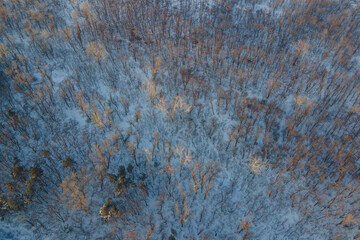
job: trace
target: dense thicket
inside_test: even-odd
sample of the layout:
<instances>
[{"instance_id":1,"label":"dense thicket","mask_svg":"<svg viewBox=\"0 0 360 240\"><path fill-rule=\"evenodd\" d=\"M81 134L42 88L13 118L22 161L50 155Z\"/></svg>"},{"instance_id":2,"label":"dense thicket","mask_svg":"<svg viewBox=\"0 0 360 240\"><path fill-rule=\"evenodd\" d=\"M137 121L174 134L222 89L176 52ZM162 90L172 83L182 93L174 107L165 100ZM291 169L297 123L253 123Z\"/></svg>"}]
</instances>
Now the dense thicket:
<instances>
[{"instance_id":1,"label":"dense thicket","mask_svg":"<svg viewBox=\"0 0 360 240\"><path fill-rule=\"evenodd\" d=\"M4 0L0 5L0 212L4 222L19 223L32 230L37 238L88 239L345 239L360 238L358 226L360 219L360 83L359 78L360 6L351 0L255 0L251 1L219 0L214 1L188 0L90 0L84 1Z\"/></svg>"}]
</instances>

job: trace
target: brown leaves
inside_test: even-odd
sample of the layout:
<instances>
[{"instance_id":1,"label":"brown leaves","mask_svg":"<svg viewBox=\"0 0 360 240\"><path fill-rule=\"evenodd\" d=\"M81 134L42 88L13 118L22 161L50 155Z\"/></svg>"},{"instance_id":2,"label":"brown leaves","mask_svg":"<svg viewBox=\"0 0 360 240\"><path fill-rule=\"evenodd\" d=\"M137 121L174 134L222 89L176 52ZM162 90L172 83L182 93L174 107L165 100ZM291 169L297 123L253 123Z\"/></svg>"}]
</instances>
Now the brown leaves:
<instances>
[{"instance_id":1,"label":"brown leaves","mask_svg":"<svg viewBox=\"0 0 360 240\"><path fill-rule=\"evenodd\" d=\"M143 83L143 87L147 93L150 99L150 101L153 105L155 103L155 99L157 96L159 91L159 87L158 89L157 85L154 80L148 79Z\"/></svg>"},{"instance_id":2,"label":"brown leaves","mask_svg":"<svg viewBox=\"0 0 360 240\"><path fill-rule=\"evenodd\" d=\"M193 193L197 193L199 189L204 195L204 199L206 199L217 177L221 170L220 163L209 160L207 164L206 165L198 161L193 162L192 166L189 167L191 174L192 179L191 180Z\"/></svg>"},{"instance_id":3,"label":"brown leaves","mask_svg":"<svg viewBox=\"0 0 360 240\"><path fill-rule=\"evenodd\" d=\"M104 49L104 45L101 43L94 42L90 42L86 47L86 51L89 57L95 59L99 64L100 62L100 60L105 60L106 58L106 54Z\"/></svg>"},{"instance_id":4,"label":"brown leaves","mask_svg":"<svg viewBox=\"0 0 360 240\"><path fill-rule=\"evenodd\" d=\"M267 164L262 161L257 157L251 157L250 163L249 164L251 172L252 172L257 175L259 174L266 168Z\"/></svg>"},{"instance_id":5,"label":"brown leaves","mask_svg":"<svg viewBox=\"0 0 360 240\"><path fill-rule=\"evenodd\" d=\"M180 96L176 96L176 97L171 99L168 105L166 101L164 98L161 98L157 106L160 110L166 113L172 121L175 121L175 117L177 113L183 115L190 113L193 108L194 107L189 104L188 105L185 101L185 98Z\"/></svg>"},{"instance_id":6,"label":"brown leaves","mask_svg":"<svg viewBox=\"0 0 360 240\"><path fill-rule=\"evenodd\" d=\"M181 225L183 226L183 225L190 217L191 213L191 209L188 205L188 200L187 195L186 193L182 191L181 186L179 183L178 188L181 194L181 198L177 201L176 200L176 204L175 208L178 215L179 220Z\"/></svg>"},{"instance_id":7,"label":"brown leaves","mask_svg":"<svg viewBox=\"0 0 360 240\"><path fill-rule=\"evenodd\" d=\"M354 214L349 213L345 215L342 221L343 224L350 225L357 224L359 223L359 219L357 219L357 218L352 215Z\"/></svg>"},{"instance_id":8,"label":"brown leaves","mask_svg":"<svg viewBox=\"0 0 360 240\"><path fill-rule=\"evenodd\" d=\"M89 178L84 167L80 172L81 173L73 172L72 171L71 175L65 178L60 185L63 191L63 195L61 197L62 200L68 204L69 208L74 209L80 209L86 212L89 211L89 206L87 196L85 191L87 186L89 182Z\"/></svg>"}]
</instances>

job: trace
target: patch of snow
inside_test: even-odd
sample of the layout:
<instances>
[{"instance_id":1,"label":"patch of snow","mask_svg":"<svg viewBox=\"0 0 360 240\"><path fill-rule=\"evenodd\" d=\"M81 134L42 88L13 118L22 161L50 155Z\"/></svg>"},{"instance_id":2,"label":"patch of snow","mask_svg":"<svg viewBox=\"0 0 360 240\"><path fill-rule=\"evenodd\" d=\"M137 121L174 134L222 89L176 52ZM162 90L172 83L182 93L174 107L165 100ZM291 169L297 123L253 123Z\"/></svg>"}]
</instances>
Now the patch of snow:
<instances>
[{"instance_id":1,"label":"patch of snow","mask_svg":"<svg viewBox=\"0 0 360 240\"><path fill-rule=\"evenodd\" d=\"M110 87L106 86L104 83L100 83L97 89L98 93L100 93L101 96L106 98L107 100L110 97L111 93L112 92Z\"/></svg>"},{"instance_id":2,"label":"patch of snow","mask_svg":"<svg viewBox=\"0 0 360 240\"><path fill-rule=\"evenodd\" d=\"M5 224L1 223L0 226L0 239L3 240L29 240L36 239L32 232L23 227L19 226L21 225L14 226L8 225L10 224Z\"/></svg>"},{"instance_id":3,"label":"patch of snow","mask_svg":"<svg viewBox=\"0 0 360 240\"><path fill-rule=\"evenodd\" d=\"M297 212L293 211L289 211L285 216L284 214L285 225L286 223L287 227L290 227L296 224L300 219L299 214Z\"/></svg>"},{"instance_id":4,"label":"patch of snow","mask_svg":"<svg viewBox=\"0 0 360 240\"><path fill-rule=\"evenodd\" d=\"M259 10L264 10L266 12L271 12L271 8L265 3L261 3L263 4L259 4L255 5L254 10L255 12Z\"/></svg>"},{"instance_id":5,"label":"patch of snow","mask_svg":"<svg viewBox=\"0 0 360 240\"><path fill-rule=\"evenodd\" d=\"M55 83L59 83L66 79L67 75L65 71L64 70L60 70L59 69L52 71L52 79Z\"/></svg>"},{"instance_id":6,"label":"patch of snow","mask_svg":"<svg viewBox=\"0 0 360 240\"><path fill-rule=\"evenodd\" d=\"M83 127L85 126L87 122L86 121L86 117L77 109L67 109L65 112L66 116L69 118L74 120L79 123L80 126Z\"/></svg>"}]
</instances>

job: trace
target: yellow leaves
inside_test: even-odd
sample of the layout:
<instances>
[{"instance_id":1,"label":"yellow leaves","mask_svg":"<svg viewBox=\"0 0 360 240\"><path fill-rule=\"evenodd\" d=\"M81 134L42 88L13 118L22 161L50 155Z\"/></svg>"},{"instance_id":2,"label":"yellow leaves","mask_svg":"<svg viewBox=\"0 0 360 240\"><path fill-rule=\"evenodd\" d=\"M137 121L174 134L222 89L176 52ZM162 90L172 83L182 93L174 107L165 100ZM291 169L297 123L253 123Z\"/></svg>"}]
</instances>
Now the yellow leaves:
<instances>
[{"instance_id":1,"label":"yellow leaves","mask_svg":"<svg viewBox=\"0 0 360 240\"><path fill-rule=\"evenodd\" d=\"M8 55L8 51L7 46L3 43L1 43L0 46L0 60L2 60L2 59L7 57Z\"/></svg>"},{"instance_id":2,"label":"yellow leaves","mask_svg":"<svg viewBox=\"0 0 360 240\"><path fill-rule=\"evenodd\" d=\"M76 0L70 0L70 2L73 8L74 7L78 5L78 1Z\"/></svg>"},{"instance_id":3,"label":"yellow leaves","mask_svg":"<svg viewBox=\"0 0 360 240\"><path fill-rule=\"evenodd\" d=\"M32 39L33 41L35 37L35 32L33 28L32 27L31 23L29 19L25 19L24 22L25 28L24 32L26 32Z\"/></svg>"},{"instance_id":4,"label":"yellow leaves","mask_svg":"<svg viewBox=\"0 0 360 240\"><path fill-rule=\"evenodd\" d=\"M64 39L69 42L71 42L71 36L69 28L64 28L63 30L62 28L62 32L61 30Z\"/></svg>"},{"instance_id":5,"label":"yellow leaves","mask_svg":"<svg viewBox=\"0 0 360 240\"><path fill-rule=\"evenodd\" d=\"M241 229L239 233L242 231L246 232L245 233L243 237L243 240L247 239L252 236L252 234L249 230L249 229L251 226L251 222L248 218L248 215L246 218L242 218L242 219L239 224L241 227Z\"/></svg>"},{"instance_id":6,"label":"yellow leaves","mask_svg":"<svg viewBox=\"0 0 360 240\"><path fill-rule=\"evenodd\" d=\"M146 239L151 239L151 235L153 234L155 229L154 228L150 223L146 232L146 236L145 234Z\"/></svg>"},{"instance_id":7,"label":"yellow leaves","mask_svg":"<svg viewBox=\"0 0 360 240\"><path fill-rule=\"evenodd\" d=\"M39 103L43 101L46 95L44 89L41 85L37 85L35 88L35 92L34 90L31 94L28 94L32 96L32 101L36 103Z\"/></svg>"},{"instance_id":8,"label":"yellow leaves","mask_svg":"<svg viewBox=\"0 0 360 240\"><path fill-rule=\"evenodd\" d=\"M144 149L145 155L148 162L151 162L153 159L153 153L149 148L145 148L147 149Z\"/></svg>"},{"instance_id":9,"label":"yellow leaves","mask_svg":"<svg viewBox=\"0 0 360 240\"><path fill-rule=\"evenodd\" d=\"M305 96L300 95L298 96L293 98L293 99L297 104L300 107L304 105L305 105L307 109L308 109L313 106L314 106L314 103Z\"/></svg>"},{"instance_id":10,"label":"yellow leaves","mask_svg":"<svg viewBox=\"0 0 360 240\"><path fill-rule=\"evenodd\" d=\"M104 130L106 126L110 126L112 122L111 109L108 105L103 106L102 109L98 109L95 105L88 105L85 100L83 91L79 90L78 92L75 92L75 100L77 101L78 105L83 113L86 114L95 125L103 130Z\"/></svg>"},{"instance_id":11,"label":"yellow leaves","mask_svg":"<svg viewBox=\"0 0 360 240\"><path fill-rule=\"evenodd\" d=\"M202 193L204 193L204 198L205 200L214 183L215 178L216 178L221 170L221 168L219 162L213 162L210 159L206 165L197 161L191 166L191 175L192 189L194 193L198 193L199 188Z\"/></svg>"},{"instance_id":12,"label":"yellow leaves","mask_svg":"<svg viewBox=\"0 0 360 240\"><path fill-rule=\"evenodd\" d=\"M183 112L188 113L192 110L192 106L185 103L184 98L180 96L178 96L176 97L170 101L170 105L172 106L173 111L179 110L180 111L185 111Z\"/></svg>"},{"instance_id":13,"label":"yellow leaves","mask_svg":"<svg viewBox=\"0 0 360 240\"><path fill-rule=\"evenodd\" d=\"M85 188L89 182L89 178L84 167L80 172L81 173L73 172L72 171L71 175L65 178L60 185L63 191L63 196L61 197L63 201L69 203L70 210L71 209L81 209L84 211L89 211L87 197L85 193Z\"/></svg>"},{"instance_id":14,"label":"yellow leaves","mask_svg":"<svg viewBox=\"0 0 360 240\"><path fill-rule=\"evenodd\" d=\"M8 12L5 6L4 7L4 3L0 3L0 19L2 19L4 23L5 21L6 23L8 16Z\"/></svg>"},{"instance_id":15,"label":"yellow leaves","mask_svg":"<svg viewBox=\"0 0 360 240\"><path fill-rule=\"evenodd\" d=\"M178 184L178 189L181 194L182 198L184 198L185 199L187 195L186 192L183 191L181 185L181 183Z\"/></svg>"},{"instance_id":16,"label":"yellow leaves","mask_svg":"<svg viewBox=\"0 0 360 240\"><path fill-rule=\"evenodd\" d=\"M136 124L138 122L141 117L141 111L139 110L138 109L135 113L135 118Z\"/></svg>"},{"instance_id":17,"label":"yellow leaves","mask_svg":"<svg viewBox=\"0 0 360 240\"><path fill-rule=\"evenodd\" d=\"M127 98L122 96L120 98L120 102L125 111L126 115L129 109L129 103Z\"/></svg>"},{"instance_id":18,"label":"yellow leaves","mask_svg":"<svg viewBox=\"0 0 360 240\"><path fill-rule=\"evenodd\" d=\"M179 169L173 167L169 161L165 161L167 162L164 161L164 165L166 167L163 167L160 171L160 173L166 173L168 176L169 177L171 178L173 176L174 172L175 172Z\"/></svg>"},{"instance_id":19,"label":"yellow leaves","mask_svg":"<svg viewBox=\"0 0 360 240\"><path fill-rule=\"evenodd\" d=\"M90 15L90 11L88 6L87 3L88 2L84 2L84 3L80 5L80 9L86 16Z\"/></svg>"},{"instance_id":20,"label":"yellow leaves","mask_svg":"<svg viewBox=\"0 0 360 240\"><path fill-rule=\"evenodd\" d=\"M50 32L46 31L48 30L43 29L40 33L40 35L43 39L47 39L51 36Z\"/></svg>"},{"instance_id":21,"label":"yellow leaves","mask_svg":"<svg viewBox=\"0 0 360 240\"><path fill-rule=\"evenodd\" d=\"M156 60L156 66L155 71L158 72L161 62L162 64L162 59L159 57L157 57Z\"/></svg>"},{"instance_id":22,"label":"yellow leaves","mask_svg":"<svg viewBox=\"0 0 360 240\"><path fill-rule=\"evenodd\" d=\"M269 88L276 88L280 86L280 85L279 81L273 79L269 79L267 85L269 90Z\"/></svg>"},{"instance_id":23,"label":"yellow leaves","mask_svg":"<svg viewBox=\"0 0 360 240\"><path fill-rule=\"evenodd\" d=\"M251 222L249 221L248 216L246 218L242 218L242 219L239 224L242 228L243 231L248 231L250 226L251 226Z\"/></svg>"},{"instance_id":24,"label":"yellow leaves","mask_svg":"<svg viewBox=\"0 0 360 240\"><path fill-rule=\"evenodd\" d=\"M135 146L134 141L133 143L132 141L128 143L128 151L132 154L136 153L135 152Z\"/></svg>"},{"instance_id":25,"label":"yellow leaves","mask_svg":"<svg viewBox=\"0 0 360 240\"><path fill-rule=\"evenodd\" d=\"M178 186L178 188L181 194L181 198L177 201L176 200L176 204L175 208L179 219L182 226L189 218L191 209L188 205L188 203L187 194L182 190L181 185L180 183Z\"/></svg>"},{"instance_id":26,"label":"yellow leaves","mask_svg":"<svg viewBox=\"0 0 360 240\"><path fill-rule=\"evenodd\" d=\"M194 179L196 178L192 178L191 180L192 184L191 188L194 193L196 194L198 192L200 185L200 183L199 182Z\"/></svg>"},{"instance_id":27,"label":"yellow leaves","mask_svg":"<svg viewBox=\"0 0 360 240\"><path fill-rule=\"evenodd\" d=\"M192 154L190 149L186 149L186 147L181 145L182 146L176 146L174 153L178 155L179 156L179 160L181 165L188 165L192 160Z\"/></svg>"},{"instance_id":28,"label":"yellow leaves","mask_svg":"<svg viewBox=\"0 0 360 240\"><path fill-rule=\"evenodd\" d=\"M75 10L73 11L72 11L71 15L73 19L77 19L79 15L79 12Z\"/></svg>"},{"instance_id":29,"label":"yellow leaves","mask_svg":"<svg viewBox=\"0 0 360 240\"><path fill-rule=\"evenodd\" d=\"M334 238L333 239L337 240L341 240L345 239L345 236L342 232L338 231L334 233Z\"/></svg>"},{"instance_id":30,"label":"yellow leaves","mask_svg":"<svg viewBox=\"0 0 360 240\"><path fill-rule=\"evenodd\" d=\"M299 106L303 105L306 101L306 97L304 96L298 95L300 96L295 97L294 100Z\"/></svg>"},{"instance_id":31,"label":"yellow leaves","mask_svg":"<svg viewBox=\"0 0 360 240\"><path fill-rule=\"evenodd\" d=\"M155 66L150 68L150 71L152 72L153 78L151 79L155 80L160 68L161 62L162 64L162 59L160 57L156 57L155 64Z\"/></svg>"},{"instance_id":32,"label":"yellow leaves","mask_svg":"<svg viewBox=\"0 0 360 240\"><path fill-rule=\"evenodd\" d=\"M29 14L30 18L36 21L36 22L40 22L44 19L45 15L45 14L37 12L32 10L28 10L27 13Z\"/></svg>"},{"instance_id":33,"label":"yellow leaves","mask_svg":"<svg viewBox=\"0 0 360 240\"><path fill-rule=\"evenodd\" d=\"M77 91L79 92L75 92L75 99L77 102L81 110L84 114L87 114L88 110L88 107L85 101L85 98L82 96L84 95L82 90Z\"/></svg>"},{"instance_id":34,"label":"yellow leaves","mask_svg":"<svg viewBox=\"0 0 360 240\"><path fill-rule=\"evenodd\" d=\"M90 5L89 7L87 2L84 2L84 3L80 5L80 11L81 12L77 13L84 17L86 21L89 28L92 28L92 24L93 25L97 24L95 23L98 19L98 18L95 13L95 12L91 10L91 6Z\"/></svg>"},{"instance_id":35,"label":"yellow leaves","mask_svg":"<svg viewBox=\"0 0 360 240\"><path fill-rule=\"evenodd\" d=\"M54 15L53 14L49 14L49 19L50 23L49 24L52 34L55 35L57 33L57 29L55 25L54 19Z\"/></svg>"},{"instance_id":36,"label":"yellow leaves","mask_svg":"<svg viewBox=\"0 0 360 240\"><path fill-rule=\"evenodd\" d=\"M112 158L114 156L118 153L120 147L116 144L116 140L115 142L107 139L104 139L101 144L94 144L93 147L94 153L90 154L90 156L95 165L96 173L98 177L99 175L101 182L105 177L108 169Z\"/></svg>"},{"instance_id":37,"label":"yellow leaves","mask_svg":"<svg viewBox=\"0 0 360 240\"><path fill-rule=\"evenodd\" d=\"M91 157L95 159L103 165L106 166L106 159L104 153L106 147L109 147L109 142L105 140L104 140L103 144L99 145L100 144L95 144L93 147L96 153L91 155Z\"/></svg>"},{"instance_id":38,"label":"yellow leaves","mask_svg":"<svg viewBox=\"0 0 360 240\"><path fill-rule=\"evenodd\" d=\"M270 97L273 91L279 87L280 85L279 81L271 79L269 79L267 83L267 88L268 90L267 97Z\"/></svg>"},{"instance_id":39,"label":"yellow leaves","mask_svg":"<svg viewBox=\"0 0 360 240\"><path fill-rule=\"evenodd\" d=\"M11 65L9 67L5 68L5 73L10 76L11 76L13 82L16 90L25 92L27 91L31 94L32 89L30 85L33 81L33 79L30 73L28 73L28 68L27 70L26 66L28 63L27 56L25 55L16 55L16 60L12 61Z\"/></svg>"},{"instance_id":40,"label":"yellow leaves","mask_svg":"<svg viewBox=\"0 0 360 240\"><path fill-rule=\"evenodd\" d=\"M266 167L266 163L263 162L256 157L251 157L250 163L249 164L251 172L252 172L257 175L258 174L260 174Z\"/></svg>"},{"instance_id":41,"label":"yellow leaves","mask_svg":"<svg viewBox=\"0 0 360 240\"><path fill-rule=\"evenodd\" d=\"M159 109L160 110L164 112L167 112L166 101L163 97L161 99L160 97L159 104L158 102L157 106Z\"/></svg>"},{"instance_id":42,"label":"yellow leaves","mask_svg":"<svg viewBox=\"0 0 360 240\"><path fill-rule=\"evenodd\" d=\"M138 165L136 157L137 145L136 147L133 141L130 141L128 144L128 149L127 149L131 154L136 165L137 167Z\"/></svg>"},{"instance_id":43,"label":"yellow leaves","mask_svg":"<svg viewBox=\"0 0 360 240\"><path fill-rule=\"evenodd\" d=\"M175 120L175 116L177 112L181 113L179 114L190 113L192 109L192 106L186 103L183 97L179 96L174 97L176 98L171 99L169 105L166 104L166 100L163 98L162 97L157 105L157 106L160 110L166 113L170 118L173 122Z\"/></svg>"},{"instance_id":44,"label":"yellow leaves","mask_svg":"<svg viewBox=\"0 0 360 240\"><path fill-rule=\"evenodd\" d=\"M89 57L93 58L94 59L99 63L100 63L100 60L105 60L106 56L104 49L104 45L101 43L94 42L90 42L86 47L86 51Z\"/></svg>"},{"instance_id":45,"label":"yellow leaves","mask_svg":"<svg viewBox=\"0 0 360 240\"><path fill-rule=\"evenodd\" d=\"M350 111L351 114L359 113L360 111L360 105L359 104L357 105L352 107Z\"/></svg>"},{"instance_id":46,"label":"yellow leaves","mask_svg":"<svg viewBox=\"0 0 360 240\"><path fill-rule=\"evenodd\" d=\"M92 120L95 124L96 126L104 130L105 126L105 122L103 121L102 116L98 110L95 106L91 106L92 110L90 114L91 121Z\"/></svg>"},{"instance_id":47,"label":"yellow leaves","mask_svg":"<svg viewBox=\"0 0 360 240\"><path fill-rule=\"evenodd\" d=\"M301 40L300 43L293 43L293 47L296 51L299 56L304 55L310 54L309 53L308 49L309 50L311 46L311 45L307 43L303 40Z\"/></svg>"},{"instance_id":48,"label":"yellow leaves","mask_svg":"<svg viewBox=\"0 0 360 240\"><path fill-rule=\"evenodd\" d=\"M158 131L156 131L154 135L153 149L154 148L155 150L155 147L159 148L159 138L160 136Z\"/></svg>"},{"instance_id":49,"label":"yellow leaves","mask_svg":"<svg viewBox=\"0 0 360 240\"><path fill-rule=\"evenodd\" d=\"M146 79L148 80L143 83L143 87L147 93L149 97L152 104L154 104L156 96L157 96L159 90L154 80Z\"/></svg>"},{"instance_id":50,"label":"yellow leaves","mask_svg":"<svg viewBox=\"0 0 360 240\"><path fill-rule=\"evenodd\" d=\"M324 29L324 30L321 35L321 40L324 40L328 35L328 29Z\"/></svg>"},{"instance_id":51,"label":"yellow leaves","mask_svg":"<svg viewBox=\"0 0 360 240\"><path fill-rule=\"evenodd\" d=\"M343 224L351 225L354 224L358 224L359 222L360 221L356 218L350 213L349 213L347 214L346 214L342 221Z\"/></svg>"}]
</instances>

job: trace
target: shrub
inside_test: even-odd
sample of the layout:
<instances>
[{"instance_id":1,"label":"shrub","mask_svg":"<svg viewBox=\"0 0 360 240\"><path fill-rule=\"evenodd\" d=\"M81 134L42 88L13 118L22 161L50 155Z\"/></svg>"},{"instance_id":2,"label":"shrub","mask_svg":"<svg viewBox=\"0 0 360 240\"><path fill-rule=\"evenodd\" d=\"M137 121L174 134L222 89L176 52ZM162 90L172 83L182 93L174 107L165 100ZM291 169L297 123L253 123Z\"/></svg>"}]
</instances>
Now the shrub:
<instances>
[{"instance_id":1,"label":"shrub","mask_svg":"<svg viewBox=\"0 0 360 240\"><path fill-rule=\"evenodd\" d=\"M21 179L19 178L23 177L24 170L23 167L17 164L11 169L11 176L16 179Z\"/></svg>"},{"instance_id":2,"label":"shrub","mask_svg":"<svg viewBox=\"0 0 360 240\"><path fill-rule=\"evenodd\" d=\"M75 161L68 157L66 157L66 159L62 161L63 167L63 168L72 167L73 167L73 166L75 163Z\"/></svg>"},{"instance_id":3,"label":"shrub","mask_svg":"<svg viewBox=\"0 0 360 240\"><path fill-rule=\"evenodd\" d=\"M18 185L14 182L7 182L5 185L5 186L9 191L13 193L18 191Z\"/></svg>"},{"instance_id":4,"label":"shrub","mask_svg":"<svg viewBox=\"0 0 360 240\"><path fill-rule=\"evenodd\" d=\"M41 177L43 172L41 168L37 167L31 167L30 170L30 179L33 180L37 180Z\"/></svg>"},{"instance_id":5,"label":"shrub","mask_svg":"<svg viewBox=\"0 0 360 240\"><path fill-rule=\"evenodd\" d=\"M19 211L21 206L21 202L19 200L15 199L9 199L8 198L7 203L10 209L15 211Z\"/></svg>"},{"instance_id":6,"label":"shrub","mask_svg":"<svg viewBox=\"0 0 360 240\"><path fill-rule=\"evenodd\" d=\"M26 188L27 186L26 190L26 194L29 196L32 196L34 193L35 187L32 181L26 181Z\"/></svg>"}]
</instances>

